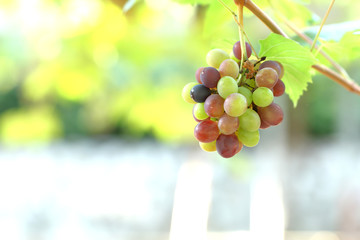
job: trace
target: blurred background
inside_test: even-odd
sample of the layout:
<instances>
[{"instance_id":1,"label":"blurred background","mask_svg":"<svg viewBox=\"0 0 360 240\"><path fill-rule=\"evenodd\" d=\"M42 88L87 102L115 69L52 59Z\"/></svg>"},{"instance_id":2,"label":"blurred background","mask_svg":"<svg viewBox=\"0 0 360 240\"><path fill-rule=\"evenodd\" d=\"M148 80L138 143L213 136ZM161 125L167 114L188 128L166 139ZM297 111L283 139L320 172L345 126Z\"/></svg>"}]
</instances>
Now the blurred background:
<instances>
[{"instance_id":1,"label":"blurred background","mask_svg":"<svg viewBox=\"0 0 360 240\"><path fill-rule=\"evenodd\" d=\"M196 124L192 117L192 106L181 99L181 90L185 84L194 80L197 67L206 66L205 58L207 51L216 47L229 51L239 36L231 15L216 1L201 0L196 2L161 0L0 0L0 239L13 240L51 240L55 239L98 240L218 239L319 240L360 239L360 98L323 76L315 75L295 110L286 94L277 100L284 110L285 118L281 125L261 131L261 141L255 148L245 148L233 159L222 159L215 153L203 153L193 136L193 129ZM345 68L353 79L360 84L360 21L358 13L360 2L356 0L337 1L321 34L322 47ZM269 14L280 22L289 35L300 41L284 24L286 18L313 38L330 1L298 1L274 0L270 1L255 1ZM259 51L258 40L265 38L271 31L247 11L245 17L245 30L254 46ZM225 2L233 9L237 9L231 0Z\"/></svg>"}]
</instances>

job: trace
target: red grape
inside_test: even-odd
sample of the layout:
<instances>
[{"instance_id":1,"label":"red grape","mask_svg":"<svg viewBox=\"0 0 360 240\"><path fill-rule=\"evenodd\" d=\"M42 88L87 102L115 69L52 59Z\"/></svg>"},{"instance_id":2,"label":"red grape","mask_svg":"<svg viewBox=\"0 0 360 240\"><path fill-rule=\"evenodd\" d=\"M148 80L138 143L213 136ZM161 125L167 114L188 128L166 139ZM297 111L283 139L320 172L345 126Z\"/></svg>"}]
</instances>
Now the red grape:
<instances>
[{"instance_id":1,"label":"red grape","mask_svg":"<svg viewBox=\"0 0 360 240\"><path fill-rule=\"evenodd\" d=\"M281 65L280 67L280 63L275 61L266 61L264 62L259 66L259 70L260 70L264 68L270 68L274 69L277 73L280 79L282 74L282 70L283 72Z\"/></svg>"},{"instance_id":2,"label":"red grape","mask_svg":"<svg viewBox=\"0 0 360 240\"><path fill-rule=\"evenodd\" d=\"M206 99L204 104L205 112L211 117L219 117L223 115L224 111L224 101L225 101L221 96L217 94L212 94L214 95L211 95Z\"/></svg>"},{"instance_id":3,"label":"red grape","mask_svg":"<svg viewBox=\"0 0 360 240\"><path fill-rule=\"evenodd\" d=\"M216 140L219 134L219 130L216 122L209 120L205 120L197 124L194 130L194 135L198 141L206 143L211 142Z\"/></svg>"},{"instance_id":4,"label":"red grape","mask_svg":"<svg viewBox=\"0 0 360 240\"><path fill-rule=\"evenodd\" d=\"M220 134L216 141L216 147L218 154L225 158L229 158L232 157L241 150L242 146L242 145L239 141L237 136L234 134L228 135Z\"/></svg>"},{"instance_id":5,"label":"red grape","mask_svg":"<svg viewBox=\"0 0 360 240\"><path fill-rule=\"evenodd\" d=\"M226 114L226 113L222 116L221 116L218 122L218 125L220 132L227 135L235 133L238 128L239 128L239 118L237 117L232 117Z\"/></svg>"},{"instance_id":6,"label":"red grape","mask_svg":"<svg viewBox=\"0 0 360 240\"><path fill-rule=\"evenodd\" d=\"M277 125L282 122L283 118L283 112L281 108L278 104L274 103L272 103L268 106L266 107L259 107L258 109L258 113L262 121L264 121L269 124L272 125Z\"/></svg>"},{"instance_id":7,"label":"red grape","mask_svg":"<svg viewBox=\"0 0 360 240\"><path fill-rule=\"evenodd\" d=\"M277 97L282 96L285 90L285 86L283 81L279 79L273 88L273 93L275 97Z\"/></svg>"}]
</instances>

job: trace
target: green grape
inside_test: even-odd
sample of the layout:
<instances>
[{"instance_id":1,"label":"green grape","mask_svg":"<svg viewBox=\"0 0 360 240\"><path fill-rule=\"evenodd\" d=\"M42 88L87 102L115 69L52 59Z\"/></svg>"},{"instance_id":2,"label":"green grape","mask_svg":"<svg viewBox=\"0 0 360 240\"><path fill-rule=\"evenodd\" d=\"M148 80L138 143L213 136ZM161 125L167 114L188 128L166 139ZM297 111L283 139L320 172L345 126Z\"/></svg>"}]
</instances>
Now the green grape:
<instances>
[{"instance_id":1,"label":"green grape","mask_svg":"<svg viewBox=\"0 0 360 240\"><path fill-rule=\"evenodd\" d=\"M206 57L206 61L208 65L215 68L219 68L220 64L226 59L229 59L230 57L228 53L223 50L219 49L213 49L209 51Z\"/></svg>"},{"instance_id":2,"label":"green grape","mask_svg":"<svg viewBox=\"0 0 360 240\"><path fill-rule=\"evenodd\" d=\"M239 93L245 96L248 104L248 107L252 102L252 92L247 88L243 86L242 86L238 88L238 93Z\"/></svg>"},{"instance_id":3,"label":"green grape","mask_svg":"<svg viewBox=\"0 0 360 240\"><path fill-rule=\"evenodd\" d=\"M199 142L199 144L201 148L202 149L207 152L212 152L216 151L216 139L215 141L207 143Z\"/></svg>"},{"instance_id":4,"label":"green grape","mask_svg":"<svg viewBox=\"0 0 360 240\"><path fill-rule=\"evenodd\" d=\"M232 77L226 76L220 79L217 85L217 90L220 96L225 99L226 98L231 94L233 93L237 93L238 91L238 86L236 81Z\"/></svg>"},{"instance_id":5,"label":"green grape","mask_svg":"<svg viewBox=\"0 0 360 240\"><path fill-rule=\"evenodd\" d=\"M182 97L186 102L194 104L195 103L196 103L192 98L190 95L190 92L192 88L196 85L197 85L199 84L195 82L191 82L187 84L186 84L183 89L182 92Z\"/></svg>"},{"instance_id":6,"label":"green grape","mask_svg":"<svg viewBox=\"0 0 360 240\"><path fill-rule=\"evenodd\" d=\"M274 98L273 93L269 88L263 87L258 87L253 93L253 101L256 105L260 107L264 107L268 106L272 103Z\"/></svg>"},{"instance_id":7,"label":"green grape","mask_svg":"<svg viewBox=\"0 0 360 240\"><path fill-rule=\"evenodd\" d=\"M243 145L247 146L248 147L253 147L257 145L260 139L260 137L259 130L253 131L252 132L244 130L240 128L237 133L237 134L239 141L243 143Z\"/></svg>"},{"instance_id":8,"label":"green grape","mask_svg":"<svg viewBox=\"0 0 360 240\"><path fill-rule=\"evenodd\" d=\"M257 112L251 109L247 109L245 113L239 117L239 124L240 128L244 129L244 130L252 132L258 130L260 126L261 122L260 118Z\"/></svg>"},{"instance_id":9,"label":"green grape","mask_svg":"<svg viewBox=\"0 0 360 240\"><path fill-rule=\"evenodd\" d=\"M208 118L209 117L206 113L204 107L204 103L196 103L194 106L194 115L196 119L200 120L204 120Z\"/></svg>"},{"instance_id":10,"label":"green grape","mask_svg":"<svg viewBox=\"0 0 360 240\"><path fill-rule=\"evenodd\" d=\"M227 114L232 117L238 117L245 113L247 109L248 103L247 105L246 97L243 95L239 93L231 93L225 100L224 105L224 109Z\"/></svg>"}]
</instances>

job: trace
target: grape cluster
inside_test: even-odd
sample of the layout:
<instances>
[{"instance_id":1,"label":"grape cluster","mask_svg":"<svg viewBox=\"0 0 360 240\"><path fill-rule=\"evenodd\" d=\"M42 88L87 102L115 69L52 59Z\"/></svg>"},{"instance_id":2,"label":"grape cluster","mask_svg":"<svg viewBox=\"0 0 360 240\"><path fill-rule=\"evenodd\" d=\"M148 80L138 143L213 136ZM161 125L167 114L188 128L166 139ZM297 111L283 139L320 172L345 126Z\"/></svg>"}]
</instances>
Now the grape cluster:
<instances>
[{"instance_id":1,"label":"grape cluster","mask_svg":"<svg viewBox=\"0 0 360 240\"><path fill-rule=\"evenodd\" d=\"M249 44L246 42L246 57L242 53L239 40L233 45L233 50L230 54L220 49L214 49L208 52L206 59L208 67L201 67L196 71L195 75L197 82L188 83L183 89L182 96L186 102L194 104L192 113L194 118L198 123L194 130L194 136L199 141L200 147L204 150L209 152L216 151L224 158L230 158L240 151L244 145L248 147L253 147L257 145L260 139L259 129L263 129L277 125L283 120L283 112L280 106L273 102L274 98L282 95L285 90L285 85L281 79L284 73L283 67L281 63L274 61L264 61L264 59L259 60L252 56L252 50ZM240 58L244 58L243 68L240 73Z\"/></svg>"}]
</instances>

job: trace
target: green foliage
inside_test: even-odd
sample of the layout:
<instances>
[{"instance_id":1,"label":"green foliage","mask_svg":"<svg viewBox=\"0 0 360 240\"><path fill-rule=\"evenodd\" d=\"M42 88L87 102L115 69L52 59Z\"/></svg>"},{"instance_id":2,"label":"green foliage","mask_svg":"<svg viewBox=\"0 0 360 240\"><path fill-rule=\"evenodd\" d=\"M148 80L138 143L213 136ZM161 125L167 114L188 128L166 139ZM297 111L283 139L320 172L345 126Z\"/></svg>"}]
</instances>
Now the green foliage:
<instances>
[{"instance_id":1,"label":"green foliage","mask_svg":"<svg viewBox=\"0 0 360 240\"><path fill-rule=\"evenodd\" d=\"M316 62L309 50L303 47L296 42L290 39L285 38L280 35L272 33L265 39L260 41L261 48L259 56L264 57L268 60L272 60L280 62L284 68L284 77L281 79L284 81L286 88L286 93L288 94L294 105L295 108L298 101L303 92L307 89L307 85L312 82L310 72L311 66Z\"/></svg>"}]
</instances>

